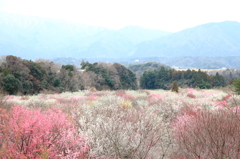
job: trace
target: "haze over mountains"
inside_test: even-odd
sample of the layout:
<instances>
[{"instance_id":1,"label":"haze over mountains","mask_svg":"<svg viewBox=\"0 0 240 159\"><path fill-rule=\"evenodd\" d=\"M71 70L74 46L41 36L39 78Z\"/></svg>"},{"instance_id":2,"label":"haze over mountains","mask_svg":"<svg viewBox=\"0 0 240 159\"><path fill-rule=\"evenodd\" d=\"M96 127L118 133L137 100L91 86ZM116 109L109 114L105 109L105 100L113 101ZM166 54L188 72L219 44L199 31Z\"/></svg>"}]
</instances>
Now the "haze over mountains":
<instances>
[{"instance_id":1,"label":"haze over mountains","mask_svg":"<svg viewBox=\"0 0 240 159\"><path fill-rule=\"evenodd\" d=\"M0 43L1 55L11 54L29 59L42 58L72 57L76 58L89 57L98 57L100 58L105 57L109 58L124 57L133 49L135 45L147 40L151 40L169 34L169 32L147 29L137 26L128 26L119 30L111 30L106 28L73 23L66 21L54 19L43 18L20 15L0 12Z\"/></svg>"},{"instance_id":2,"label":"haze over mountains","mask_svg":"<svg viewBox=\"0 0 240 159\"><path fill-rule=\"evenodd\" d=\"M213 57L218 56L240 56L240 23L235 21L224 21L226 22L214 23L209 23L201 25L191 28L180 31L158 39L144 42L136 46L132 52L132 56L145 57L157 56L168 57L191 56L209 56Z\"/></svg>"},{"instance_id":3,"label":"haze over mountains","mask_svg":"<svg viewBox=\"0 0 240 159\"><path fill-rule=\"evenodd\" d=\"M128 26L118 30L111 30L107 28L101 27L78 24L62 20L36 17L6 13L0 12L0 55L13 55L28 59L34 59L41 58L48 59L69 57L77 59L84 58L147 58L164 57L168 58L189 56L196 57L204 56L205 57L215 57L240 56L240 22L228 21L216 23L209 23L190 28L174 33L158 30L146 29L139 26Z\"/></svg>"}]
</instances>

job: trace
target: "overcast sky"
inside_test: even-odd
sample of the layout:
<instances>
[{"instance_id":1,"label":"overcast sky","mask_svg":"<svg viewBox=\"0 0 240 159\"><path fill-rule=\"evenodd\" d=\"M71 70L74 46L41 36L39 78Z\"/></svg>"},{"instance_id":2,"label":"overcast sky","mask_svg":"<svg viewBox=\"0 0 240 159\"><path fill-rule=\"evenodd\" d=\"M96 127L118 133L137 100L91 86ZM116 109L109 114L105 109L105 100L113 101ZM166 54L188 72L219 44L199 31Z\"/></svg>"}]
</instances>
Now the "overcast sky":
<instances>
[{"instance_id":1,"label":"overcast sky","mask_svg":"<svg viewBox=\"0 0 240 159\"><path fill-rule=\"evenodd\" d=\"M111 29L119 29L128 25L139 25L146 28L157 29L174 32L209 22L219 22L227 20L231 20L240 22L240 9L239 4L240 0L0 0L0 11L45 17L63 19L79 22L85 24L101 26L107 27Z\"/></svg>"}]
</instances>

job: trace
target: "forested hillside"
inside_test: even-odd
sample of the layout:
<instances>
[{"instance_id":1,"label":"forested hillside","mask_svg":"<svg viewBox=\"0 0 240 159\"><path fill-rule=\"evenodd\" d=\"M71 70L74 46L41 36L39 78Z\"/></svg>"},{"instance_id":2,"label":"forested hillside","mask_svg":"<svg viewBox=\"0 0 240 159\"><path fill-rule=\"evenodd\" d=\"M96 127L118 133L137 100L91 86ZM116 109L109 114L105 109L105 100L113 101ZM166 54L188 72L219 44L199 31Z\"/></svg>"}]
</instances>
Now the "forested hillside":
<instances>
[{"instance_id":1,"label":"forested hillside","mask_svg":"<svg viewBox=\"0 0 240 159\"><path fill-rule=\"evenodd\" d=\"M103 90L104 89L112 90L121 89L137 89L137 83L135 74L130 70L123 66L117 63L113 64L101 63L96 63L92 64L87 62L82 62L82 69L78 68L73 65L60 65L47 60L38 60L34 62L30 60L24 60L18 57L9 55L11 56L2 57L0 67L0 77L1 89L9 94L36 94L43 91L48 92L61 92L70 91L72 92L85 89Z\"/></svg>"},{"instance_id":2,"label":"forested hillside","mask_svg":"<svg viewBox=\"0 0 240 159\"><path fill-rule=\"evenodd\" d=\"M138 77L142 76L145 71L152 70L158 70L156 71L160 70L161 67L166 67L164 68L170 69L170 66L165 65L165 64L154 62L146 62L148 63L138 64L133 64L129 66L130 69L136 73L137 77Z\"/></svg>"},{"instance_id":3,"label":"forested hillside","mask_svg":"<svg viewBox=\"0 0 240 159\"><path fill-rule=\"evenodd\" d=\"M209 75L205 72L203 72L199 69L198 71L191 70L183 71L177 71L173 69L165 69L163 66L159 71L153 70L145 71L143 75L140 80L140 84L141 88L146 89L169 89L172 87L172 83L177 80L178 86L195 88L208 89L215 87L222 87L226 85L226 83L223 76L222 76L217 73L214 75Z\"/></svg>"},{"instance_id":4,"label":"forested hillside","mask_svg":"<svg viewBox=\"0 0 240 159\"><path fill-rule=\"evenodd\" d=\"M58 92L56 93L68 91L74 92L85 89L89 89L94 91L99 90L135 90L140 88L143 89L171 89L173 83L175 80L180 87L186 87L206 89L217 87L222 87L232 83L235 79L240 77L240 71L232 69L218 70L210 72L204 72L199 69L198 71L188 69L187 71L171 69L170 67L163 64L155 63L149 63L134 65L128 68L118 63L111 64L102 62L94 63L90 63L87 61L82 61L79 67L70 64L62 65L46 60L40 59L35 61L25 60L15 56L11 55L4 57L0 60L0 84L2 90L9 94L18 94L22 95L31 94L37 94L41 92Z\"/></svg>"}]
</instances>

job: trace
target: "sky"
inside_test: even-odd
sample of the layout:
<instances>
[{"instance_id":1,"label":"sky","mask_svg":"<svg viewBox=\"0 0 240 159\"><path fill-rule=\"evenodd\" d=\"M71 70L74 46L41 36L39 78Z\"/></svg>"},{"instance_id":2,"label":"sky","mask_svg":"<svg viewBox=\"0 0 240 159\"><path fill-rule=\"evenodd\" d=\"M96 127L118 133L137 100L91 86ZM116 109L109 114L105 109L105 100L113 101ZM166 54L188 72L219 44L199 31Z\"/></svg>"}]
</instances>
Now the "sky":
<instances>
[{"instance_id":1,"label":"sky","mask_svg":"<svg viewBox=\"0 0 240 159\"><path fill-rule=\"evenodd\" d=\"M145 28L156 29L173 32L175 32L202 24L212 22L219 22L228 20L240 22L240 17L239 0L0 0L0 11L19 14L36 16L69 20L70 21L91 25L101 26L113 29L119 29L129 25L138 25Z\"/></svg>"}]
</instances>

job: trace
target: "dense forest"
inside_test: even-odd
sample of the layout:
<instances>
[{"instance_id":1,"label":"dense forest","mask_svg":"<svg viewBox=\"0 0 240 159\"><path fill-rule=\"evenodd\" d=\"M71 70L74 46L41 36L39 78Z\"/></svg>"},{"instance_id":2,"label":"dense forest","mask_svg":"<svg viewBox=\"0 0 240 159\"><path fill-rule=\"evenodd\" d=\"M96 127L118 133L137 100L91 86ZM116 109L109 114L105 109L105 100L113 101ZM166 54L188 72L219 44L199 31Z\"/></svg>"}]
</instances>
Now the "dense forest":
<instances>
[{"instance_id":1,"label":"dense forest","mask_svg":"<svg viewBox=\"0 0 240 159\"><path fill-rule=\"evenodd\" d=\"M18 94L22 95L31 94L36 94L42 92L56 92L58 93L68 91L74 92L75 91L86 89L102 90L105 89L111 90L122 89L137 89L137 79L135 75L132 71L121 65L117 63L112 64L102 63L95 63L91 64L87 62L82 61L82 67L78 68L73 65L60 65L47 60L37 60L34 62L30 60L24 60L18 57L10 55L11 56L2 57L0 65L0 76L1 90L9 94Z\"/></svg>"},{"instance_id":2,"label":"dense forest","mask_svg":"<svg viewBox=\"0 0 240 159\"><path fill-rule=\"evenodd\" d=\"M94 63L92 64L88 62L82 61L81 64L81 69L83 69L87 72L84 75L85 81L89 83L88 85L86 82L85 86L92 87L96 88L97 90L108 89L112 90L123 89L131 89L135 90L138 88L136 75L129 69L122 65L117 63L112 64L104 63Z\"/></svg>"},{"instance_id":3,"label":"dense forest","mask_svg":"<svg viewBox=\"0 0 240 159\"><path fill-rule=\"evenodd\" d=\"M32 94L37 94L41 92L49 92L59 93L69 91L73 92L86 89L93 90L117 90L121 89L125 90L148 89L171 89L173 82L176 81L179 87L188 87L205 89L209 89L215 87L222 87L232 83L234 79L239 78L240 73L238 70L228 69L219 73L217 72L204 72L199 69L198 71L192 70L180 71L173 69L163 64L155 63L148 63L140 65L133 65L128 68L118 63L111 64L107 63L90 63L87 61L82 61L78 68L74 65L66 64L68 65L62 65L46 60L40 59L35 61L25 60L15 56L10 55L1 58L0 63L0 82L1 90L9 94L17 94L21 95Z\"/></svg>"},{"instance_id":4,"label":"dense forest","mask_svg":"<svg viewBox=\"0 0 240 159\"><path fill-rule=\"evenodd\" d=\"M209 89L215 87L223 87L227 84L226 83L223 76L218 73L215 74L217 75L209 75L205 72L203 72L199 69L198 71L188 69L187 71L179 71L172 69L166 69L166 68L162 66L160 70L153 70L145 71L141 77L140 80L140 84L141 88L146 89L170 89L174 81L177 81L178 86L183 87L191 87L195 88L195 87L203 89Z\"/></svg>"},{"instance_id":5,"label":"dense forest","mask_svg":"<svg viewBox=\"0 0 240 159\"><path fill-rule=\"evenodd\" d=\"M152 70L160 70L161 67L165 67L166 69L170 69L171 67L161 63L153 62L145 62L147 63L137 64L133 64L128 67L131 69L135 74L136 72L137 77L141 77L145 71Z\"/></svg>"}]
</instances>

